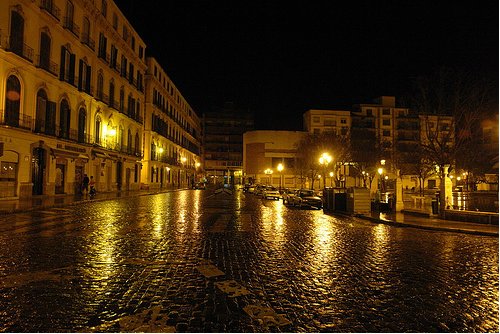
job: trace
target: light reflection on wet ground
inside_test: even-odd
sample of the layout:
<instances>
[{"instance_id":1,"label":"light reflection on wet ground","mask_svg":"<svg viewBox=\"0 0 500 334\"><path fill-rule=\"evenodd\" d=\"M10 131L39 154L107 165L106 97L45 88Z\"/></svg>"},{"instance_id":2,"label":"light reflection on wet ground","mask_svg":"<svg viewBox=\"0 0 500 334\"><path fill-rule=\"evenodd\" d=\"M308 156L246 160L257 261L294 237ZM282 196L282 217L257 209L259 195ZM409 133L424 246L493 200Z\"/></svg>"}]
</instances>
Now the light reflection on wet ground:
<instances>
[{"instance_id":1,"label":"light reflection on wet ground","mask_svg":"<svg viewBox=\"0 0 500 334\"><path fill-rule=\"evenodd\" d=\"M213 195L208 191L181 191L158 195L91 203L65 209L56 209L0 217L0 310L4 323L2 330L11 332L62 331L141 331L242 332L320 332L324 331L343 332L465 331L498 332L498 238L400 228L349 218L326 215L320 210L303 210L284 206L281 201L263 200L242 193ZM224 274L206 278L197 268L209 264ZM231 297L219 287L234 287L251 293ZM259 318L255 310L267 310L267 317Z\"/></svg>"}]
</instances>

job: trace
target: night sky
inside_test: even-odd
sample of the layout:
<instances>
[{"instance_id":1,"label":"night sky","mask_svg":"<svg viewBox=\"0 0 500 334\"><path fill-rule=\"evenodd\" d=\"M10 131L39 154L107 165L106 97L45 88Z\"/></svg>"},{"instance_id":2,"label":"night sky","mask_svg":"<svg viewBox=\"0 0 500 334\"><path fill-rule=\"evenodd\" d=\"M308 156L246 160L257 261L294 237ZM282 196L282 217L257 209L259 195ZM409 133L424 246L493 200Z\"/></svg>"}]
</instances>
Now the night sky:
<instances>
[{"instance_id":1,"label":"night sky","mask_svg":"<svg viewBox=\"0 0 500 334\"><path fill-rule=\"evenodd\" d=\"M430 74L442 66L481 73L498 81L499 46L498 1L484 0L475 2L439 1L307 1L181 0L150 1L144 0L115 0L117 4L147 45L147 55L157 58L186 99L199 115L231 101L239 108L255 112L257 129L302 130L302 113L310 109L350 109L352 104L365 103L380 95L400 96L407 91L414 76Z\"/></svg>"}]
</instances>

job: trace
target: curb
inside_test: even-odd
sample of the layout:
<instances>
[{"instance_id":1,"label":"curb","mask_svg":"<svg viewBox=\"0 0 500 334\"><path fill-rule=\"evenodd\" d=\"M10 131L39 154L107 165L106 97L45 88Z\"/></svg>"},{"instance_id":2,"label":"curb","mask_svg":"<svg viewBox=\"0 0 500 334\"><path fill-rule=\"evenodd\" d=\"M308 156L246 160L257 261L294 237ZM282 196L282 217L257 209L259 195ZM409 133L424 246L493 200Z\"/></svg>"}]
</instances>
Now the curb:
<instances>
[{"instance_id":1,"label":"curb","mask_svg":"<svg viewBox=\"0 0 500 334\"><path fill-rule=\"evenodd\" d=\"M362 215L357 215L358 218L376 223L380 223L393 226L400 227L407 227L420 229L437 231L450 232L469 234L485 236L499 237L499 233L482 231L477 231L465 229L457 228L444 227L432 226L427 226L407 223L403 223L395 221L379 219Z\"/></svg>"}]
</instances>

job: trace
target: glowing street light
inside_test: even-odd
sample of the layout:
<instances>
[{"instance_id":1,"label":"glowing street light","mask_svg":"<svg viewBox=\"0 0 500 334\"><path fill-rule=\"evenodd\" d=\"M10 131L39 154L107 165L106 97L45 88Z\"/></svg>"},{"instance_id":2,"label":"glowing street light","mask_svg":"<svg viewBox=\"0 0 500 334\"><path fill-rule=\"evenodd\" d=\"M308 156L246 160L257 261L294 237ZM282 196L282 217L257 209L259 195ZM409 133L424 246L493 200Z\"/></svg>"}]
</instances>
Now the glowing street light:
<instances>
[{"instance_id":1,"label":"glowing street light","mask_svg":"<svg viewBox=\"0 0 500 334\"><path fill-rule=\"evenodd\" d=\"M325 152L320 156L319 161L320 165L324 166L323 167L324 186L325 189L326 187L326 169L328 166L328 165L332 160L332 156Z\"/></svg>"},{"instance_id":2,"label":"glowing street light","mask_svg":"<svg viewBox=\"0 0 500 334\"><path fill-rule=\"evenodd\" d=\"M332 172L329 173L331 186L332 188L333 186L332 184L333 178L334 173Z\"/></svg>"}]
</instances>

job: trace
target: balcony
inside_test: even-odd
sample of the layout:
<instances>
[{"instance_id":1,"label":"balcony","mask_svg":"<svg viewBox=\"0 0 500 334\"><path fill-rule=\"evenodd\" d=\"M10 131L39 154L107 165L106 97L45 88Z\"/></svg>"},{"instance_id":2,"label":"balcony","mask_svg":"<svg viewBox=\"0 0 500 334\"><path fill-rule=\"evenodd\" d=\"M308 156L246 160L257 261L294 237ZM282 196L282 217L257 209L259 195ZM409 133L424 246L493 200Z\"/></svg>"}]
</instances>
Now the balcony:
<instances>
[{"instance_id":1,"label":"balcony","mask_svg":"<svg viewBox=\"0 0 500 334\"><path fill-rule=\"evenodd\" d=\"M40 55L37 55L37 59L36 66L39 68L43 69L56 76L58 76L58 64L57 64L49 59Z\"/></svg>"},{"instance_id":2,"label":"balcony","mask_svg":"<svg viewBox=\"0 0 500 334\"><path fill-rule=\"evenodd\" d=\"M40 0L40 9L41 9L49 14L58 21L60 21L60 10L53 2L55 1L45 0Z\"/></svg>"},{"instance_id":3,"label":"balcony","mask_svg":"<svg viewBox=\"0 0 500 334\"><path fill-rule=\"evenodd\" d=\"M90 37L88 32L84 32L81 37L81 41L83 44L88 46L91 50L95 51L95 41Z\"/></svg>"},{"instance_id":4,"label":"balcony","mask_svg":"<svg viewBox=\"0 0 500 334\"><path fill-rule=\"evenodd\" d=\"M2 48L9 52L12 52L30 62L33 63L34 57L34 50L26 44L18 41L19 40L13 40L8 36L4 36L0 35L0 48Z\"/></svg>"},{"instance_id":5,"label":"balcony","mask_svg":"<svg viewBox=\"0 0 500 334\"><path fill-rule=\"evenodd\" d=\"M32 126L32 118L29 116L25 115L13 114L5 115L5 111L4 110L0 110L0 125L9 126L18 128L23 129L30 130Z\"/></svg>"},{"instance_id":6,"label":"balcony","mask_svg":"<svg viewBox=\"0 0 500 334\"><path fill-rule=\"evenodd\" d=\"M74 23L73 18L68 17L64 17L64 21L63 26L64 28L69 30L70 31L77 37L79 37L80 33L80 29L78 25Z\"/></svg>"}]
</instances>

